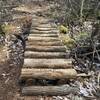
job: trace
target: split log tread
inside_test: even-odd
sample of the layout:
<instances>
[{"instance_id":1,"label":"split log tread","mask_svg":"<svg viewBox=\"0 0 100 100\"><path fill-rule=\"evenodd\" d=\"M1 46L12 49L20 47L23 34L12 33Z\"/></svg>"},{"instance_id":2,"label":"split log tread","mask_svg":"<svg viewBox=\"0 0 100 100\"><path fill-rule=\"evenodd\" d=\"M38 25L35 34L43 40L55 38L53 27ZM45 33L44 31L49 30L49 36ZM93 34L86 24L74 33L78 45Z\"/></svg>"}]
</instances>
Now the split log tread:
<instances>
[{"instance_id":1,"label":"split log tread","mask_svg":"<svg viewBox=\"0 0 100 100\"><path fill-rule=\"evenodd\" d=\"M26 46L26 51L38 51L43 52L41 51L48 52L66 52L66 48L63 46L44 46L46 47L42 46Z\"/></svg>"},{"instance_id":2,"label":"split log tread","mask_svg":"<svg viewBox=\"0 0 100 100\"><path fill-rule=\"evenodd\" d=\"M71 87L67 85L63 85L59 86L32 86L24 87L22 90L22 94L25 95L31 95L29 96L34 95L43 95L52 96L57 95L55 96L60 95L66 95L71 93L76 94L80 91L79 90L77 87Z\"/></svg>"},{"instance_id":3,"label":"split log tread","mask_svg":"<svg viewBox=\"0 0 100 100\"><path fill-rule=\"evenodd\" d=\"M43 58L39 59L37 59L33 58L35 59L30 58L26 58L25 60L24 58L24 63L23 68L52 68L57 69L62 68L66 69L67 68L71 68L72 66L72 60L70 59L56 59L58 58L54 59L41 59Z\"/></svg>"},{"instance_id":4,"label":"split log tread","mask_svg":"<svg viewBox=\"0 0 100 100\"><path fill-rule=\"evenodd\" d=\"M53 80L58 79L72 79L77 77L77 73L75 69L46 69L40 68L42 69L30 68L32 69L23 68L21 74L20 78L21 77L23 79L33 78L34 79L49 79Z\"/></svg>"}]
</instances>

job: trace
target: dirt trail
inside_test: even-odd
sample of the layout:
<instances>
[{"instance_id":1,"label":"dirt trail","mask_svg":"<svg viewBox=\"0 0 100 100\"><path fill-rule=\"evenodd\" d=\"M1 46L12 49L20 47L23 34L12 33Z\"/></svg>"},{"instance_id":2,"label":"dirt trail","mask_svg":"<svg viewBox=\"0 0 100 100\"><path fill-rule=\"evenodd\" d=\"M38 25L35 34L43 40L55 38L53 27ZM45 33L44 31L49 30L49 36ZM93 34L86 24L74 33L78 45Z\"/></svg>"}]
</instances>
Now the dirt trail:
<instances>
[{"instance_id":1,"label":"dirt trail","mask_svg":"<svg viewBox=\"0 0 100 100\"><path fill-rule=\"evenodd\" d=\"M24 64L21 71L20 81L25 81L24 86L23 86L21 91L23 95L65 95L73 91L69 86L69 90L67 89L68 88L67 86L64 87L63 85L67 85L62 83L61 87L59 83L57 83L59 85L57 86L47 86L49 85L48 82L50 81L64 79L69 79L73 78L77 76L77 72L73 69L71 59L68 58L68 54L67 54L65 46L62 43L59 37L59 32L52 18L45 16L44 12L49 12L47 11L51 8L47 5L43 6L41 4L41 8L40 6L33 7L32 11L33 15L33 19L32 23L31 32L28 38L25 55L24 62ZM46 85L46 86L39 84L40 86L40 90L39 87L35 84L37 84L37 82L33 82L34 80L36 81L37 79L41 79L48 83ZM59 42L59 44L57 45L53 45L53 46L49 44L50 42L53 43ZM47 46L43 45L42 46L39 44L37 44L41 42L48 44L46 45ZM28 100L33 100L29 98L33 98L32 97L28 97ZM53 34L56 35L51 37L51 36L49 35ZM27 97L23 96L24 99L26 100L27 98ZM20 11L22 11L23 12L21 7L21 10L18 9ZM49 79L51 80L47 81L45 81ZM62 54L65 54L63 57ZM41 99L43 98L45 97L41 97ZM57 82L56 81L54 81L55 83ZM77 90L77 89L75 90L76 92ZM41 83L44 84L46 83ZM52 96L51 98L53 99ZM15 9L17 10L17 8ZM31 84L31 88L30 86ZM65 89L65 87L67 88ZM27 10L26 11L27 13ZM39 36L36 36L37 35ZM34 90L31 90L32 89Z\"/></svg>"},{"instance_id":2,"label":"dirt trail","mask_svg":"<svg viewBox=\"0 0 100 100\"><path fill-rule=\"evenodd\" d=\"M29 61L33 60L34 63L29 62L25 62L21 71L21 82L22 80L22 79L28 76L29 81L32 77L32 79L34 78L33 72L32 75L29 70L27 73L27 68L25 73L25 71L22 71L25 70L24 66L30 66L30 70L31 69L34 71L34 68L32 67L36 67L35 70L36 70L35 75L36 75L35 78L37 79L41 79L39 78L42 74L43 75L42 79L48 79L48 77L45 76L45 72L37 74L39 72L37 68L39 67L41 71L44 66L44 68L48 68L52 70L55 70L52 68L56 68L60 66L65 68L65 71L61 70L61 72L57 71L52 72L54 71L49 72L47 69L46 75L51 77L50 78L50 79L54 80L55 78L58 79L60 79L59 77L57 78L56 77L57 77L56 75L60 76L62 78L67 75L71 78L75 77L75 75L77 75L76 71L73 69L71 63L68 58L67 55L65 47L62 43L59 38L59 31L58 31L56 26L54 23L53 19L50 18L44 15L46 14L43 13L49 12L50 6L46 5L46 3L42 3L42 2L38 5L30 6L29 8L29 5L22 5L18 7L13 9L14 11L14 12L26 13L30 15L32 15L33 20L32 21L33 25L32 23L31 33L29 36L27 43L25 55L25 60L29 59ZM24 96L22 94L28 94L33 94L30 92L34 92L36 91L27 90L27 82L23 85L25 85L21 90L23 91L20 91L19 90L19 86L16 86L12 84L12 83L16 84L13 81L17 82L18 76L17 76L15 74L15 70L17 74L18 73L20 72L18 68L18 71L17 68L10 68L8 62L6 62L5 65L4 64L0 66L4 70L0 70L5 72L1 75L1 78L3 78L1 82L3 82L0 84L3 84L1 87L2 87L0 90L5 89L5 90L1 92L2 98L1 96L0 100L58 100L59 96L58 97L52 96L53 97L41 96ZM16 19L21 16L20 14L18 15L15 13L13 19ZM60 97L64 99L61 100L67 100L65 96ZM43 92L44 93L39 93L39 95L43 94L47 94ZM49 92L51 96L54 93ZM45 87L42 86L40 86L44 88L44 92L45 91ZM64 94L68 94L65 90ZM33 83L30 85L34 87ZM59 64L59 59L61 59L60 63ZM68 71L67 73L67 68L69 68L69 70ZM70 72L74 73L70 75L71 74L69 72ZM9 72L14 73L10 75L11 74ZM11 81L9 81L10 79L8 78L11 78ZM3 83L6 83L6 85L4 85ZM5 66L6 66L9 68L4 67ZM14 75L16 76L17 77L14 77ZM55 77L52 76L53 74ZM35 80L32 80L32 82L34 81ZM54 72L55 72L57 73L55 74ZM51 90L52 89L48 90L51 91ZM69 61L68 63L66 62ZM58 74L61 73L63 74ZM66 58L67 56L67 60ZM38 89L37 91L39 91ZM23 93L21 94L21 92Z\"/></svg>"}]
</instances>

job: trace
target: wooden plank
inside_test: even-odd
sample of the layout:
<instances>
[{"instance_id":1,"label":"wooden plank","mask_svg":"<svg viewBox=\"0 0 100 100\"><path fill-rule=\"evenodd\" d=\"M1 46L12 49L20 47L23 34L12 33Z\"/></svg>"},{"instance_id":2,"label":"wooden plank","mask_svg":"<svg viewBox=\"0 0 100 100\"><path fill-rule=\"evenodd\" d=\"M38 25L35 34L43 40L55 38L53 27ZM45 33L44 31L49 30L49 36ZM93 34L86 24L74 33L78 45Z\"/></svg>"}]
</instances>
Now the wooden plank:
<instances>
[{"instance_id":1,"label":"wooden plank","mask_svg":"<svg viewBox=\"0 0 100 100\"><path fill-rule=\"evenodd\" d=\"M48 52L66 52L66 50L65 46L44 46L46 47L42 46L33 46L29 45L31 46L26 46L26 51L38 51L43 52L41 51Z\"/></svg>"},{"instance_id":2,"label":"wooden plank","mask_svg":"<svg viewBox=\"0 0 100 100\"><path fill-rule=\"evenodd\" d=\"M60 86L32 86L24 87L22 90L22 94L25 95L44 95L51 96L55 96L60 95L58 96L62 95L65 95L73 93L71 94L77 94L79 92L79 88L77 87L73 87L66 85L62 85Z\"/></svg>"},{"instance_id":3,"label":"wooden plank","mask_svg":"<svg viewBox=\"0 0 100 100\"><path fill-rule=\"evenodd\" d=\"M50 34L55 33L56 34L60 32L58 31L53 31L55 30L49 31L42 31L34 30L34 29L29 32L33 34L35 34L33 33L38 34Z\"/></svg>"},{"instance_id":4,"label":"wooden plank","mask_svg":"<svg viewBox=\"0 0 100 100\"><path fill-rule=\"evenodd\" d=\"M26 51L25 54L25 58L68 58L68 54L64 52L38 52L30 51Z\"/></svg>"},{"instance_id":5,"label":"wooden plank","mask_svg":"<svg viewBox=\"0 0 100 100\"><path fill-rule=\"evenodd\" d=\"M36 46L63 46L63 43L60 41L53 41L51 42L52 41L48 42L40 41L42 42L38 41L36 42L28 41L27 44L29 47L30 45L33 46L31 45Z\"/></svg>"},{"instance_id":6,"label":"wooden plank","mask_svg":"<svg viewBox=\"0 0 100 100\"><path fill-rule=\"evenodd\" d=\"M60 39L55 37L37 37L29 36L28 39L28 41L34 41L32 42L37 41L43 41L47 42L56 41L60 41Z\"/></svg>"},{"instance_id":7,"label":"wooden plank","mask_svg":"<svg viewBox=\"0 0 100 100\"><path fill-rule=\"evenodd\" d=\"M24 63L23 67L26 68L56 68L57 69L62 68L66 69L67 68L71 68L72 66L72 59L35 59L29 58L31 59L24 59Z\"/></svg>"},{"instance_id":8,"label":"wooden plank","mask_svg":"<svg viewBox=\"0 0 100 100\"><path fill-rule=\"evenodd\" d=\"M20 78L23 79L27 79L31 78L36 79L52 79L50 80L59 79L72 79L77 77L77 73L75 69L42 69L44 68L38 69L34 69L36 68L31 69L23 68L21 72L21 74Z\"/></svg>"},{"instance_id":9,"label":"wooden plank","mask_svg":"<svg viewBox=\"0 0 100 100\"><path fill-rule=\"evenodd\" d=\"M31 34L28 36L35 37L58 37L58 34Z\"/></svg>"},{"instance_id":10,"label":"wooden plank","mask_svg":"<svg viewBox=\"0 0 100 100\"><path fill-rule=\"evenodd\" d=\"M48 23L46 24L33 24L32 26L33 28L37 27L42 28L52 28L52 27L57 29L57 28L56 24L52 23L53 24Z\"/></svg>"},{"instance_id":11,"label":"wooden plank","mask_svg":"<svg viewBox=\"0 0 100 100\"><path fill-rule=\"evenodd\" d=\"M58 29L51 27L53 28L44 28L38 27L34 27L35 30L44 31L54 31L55 30L56 31Z\"/></svg>"}]
</instances>

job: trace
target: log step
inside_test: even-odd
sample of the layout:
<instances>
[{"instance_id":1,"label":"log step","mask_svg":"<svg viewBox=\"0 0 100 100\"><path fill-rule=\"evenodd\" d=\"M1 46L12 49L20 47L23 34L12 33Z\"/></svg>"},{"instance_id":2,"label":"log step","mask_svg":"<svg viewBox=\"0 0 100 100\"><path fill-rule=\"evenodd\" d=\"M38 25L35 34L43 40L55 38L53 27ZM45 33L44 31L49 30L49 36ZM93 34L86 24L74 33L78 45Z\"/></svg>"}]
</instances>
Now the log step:
<instances>
[{"instance_id":1,"label":"log step","mask_svg":"<svg viewBox=\"0 0 100 100\"><path fill-rule=\"evenodd\" d=\"M60 39L59 38L49 37L35 37L29 36L28 39L28 41L43 41L47 42L54 41L60 41Z\"/></svg>"},{"instance_id":2,"label":"log step","mask_svg":"<svg viewBox=\"0 0 100 100\"><path fill-rule=\"evenodd\" d=\"M73 94L77 94L79 92L79 88L77 87L73 87L66 85L62 85L60 86L32 86L24 87L22 90L22 94L25 95L29 96L30 94L30 96L35 95L41 95L52 96L56 96L59 95L57 96L70 94L72 93Z\"/></svg>"},{"instance_id":3,"label":"log step","mask_svg":"<svg viewBox=\"0 0 100 100\"><path fill-rule=\"evenodd\" d=\"M35 37L58 37L58 34L31 34L28 36Z\"/></svg>"},{"instance_id":4,"label":"log step","mask_svg":"<svg viewBox=\"0 0 100 100\"><path fill-rule=\"evenodd\" d=\"M28 58L68 58L67 53L63 52L38 52L30 51L26 51L25 53L25 57Z\"/></svg>"},{"instance_id":5,"label":"log step","mask_svg":"<svg viewBox=\"0 0 100 100\"><path fill-rule=\"evenodd\" d=\"M58 30L55 28L45 28L37 27L33 27L33 29L41 31L49 31Z\"/></svg>"},{"instance_id":6,"label":"log step","mask_svg":"<svg viewBox=\"0 0 100 100\"><path fill-rule=\"evenodd\" d=\"M33 29L34 27L45 28L53 28L51 27L56 28L57 28L55 24L36 24L32 25Z\"/></svg>"},{"instance_id":7,"label":"log step","mask_svg":"<svg viewBox=\"0 0 100 100\"><path fill-rule=\"evenodd\" d=\"M51 42L52 41L48 42L40 41L42 42L38 41L36 42L28 41L27 43L28 47L29 45L38 46L63 46L63 43L60 41L53 41Z\"/></svg>"},{"instance_id":8,"label":"log step","mask_svg":"<svg viewBox=\"0 0 100 100\"><path fill-rule=\"evenodd\" d=\"M64 68L72 68L73 64L72 66L72 59L38 59L26 58L28 59L24 59L24 63L23 68L57 68L55 69Z\"/></svg>"},{"instance_id":9,"label":"log step","mask_svg":"<svg viewBox=\"0 0 100 100\"><path fill-rule=\"evenodd\" d=\"M20 78L23 79L27 79L31 78L36 79L48 79L52 80L59 79L72 79L77 77L77 73L75 69L42 69L44 68L40 69L33 69L35 68L31 69L23 68L21 72L21 74Z\"/></svg>"},{"instance_id":10,"label":"log step","mask_svg":"<svg viewBox=\"0 0 100 100\"><path fill-rule=\"evenodd\" d=\"M33 34L35 34L33 33L38 34L50 34L55 33L56 34L60 31L55 30L54 32L54 30L50 31L42 31L34 30L34 29L29 32Z\"/></svg>"},{"instance_id":11,"label":"log step","mask_svg":"<svg viewBox=\"0 0 100 100\"><path fill-rule=\"evenodd\" d=\"M42 18L44 17L38 18L37 17L32 20L34 24L37 23L47 23L47 24L52 21L52 19Z\"/></svg>"},{"instance_id":12,"label":"log step","mask_svg":"<svg viewBox=\"0 0 100 100\"><path fill-rule=\"evenodd\" d=\"M26 51L37 51L44 52L42 51L47 52L66 52L66 48L63 46L26 46Z\"/></svg>"}]
</instances>

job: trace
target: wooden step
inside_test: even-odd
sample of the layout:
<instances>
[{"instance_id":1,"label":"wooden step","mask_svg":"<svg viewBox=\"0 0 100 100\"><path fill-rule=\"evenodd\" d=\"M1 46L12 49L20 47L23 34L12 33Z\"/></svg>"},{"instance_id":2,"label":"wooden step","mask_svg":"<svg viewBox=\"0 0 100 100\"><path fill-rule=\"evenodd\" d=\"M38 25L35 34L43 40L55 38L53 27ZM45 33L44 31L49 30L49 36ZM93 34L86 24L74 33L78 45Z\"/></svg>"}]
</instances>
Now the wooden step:
<instances>
[{"instance_id":1,"label":"wooden step","mask_svg":"<svg viewBox=\"0 0 100 100\"><path fill-rule=\"evenodd\" d=\"M24 63L23 68L57 68L55 69L64 68L72 68L73 64L72 66L72 59L38 59L26 58L28 59L24 59Z\"/></svg>"},{"instance_id":2,"label":"wooden step","mask_svg":"<svg viewBox=\"0 0 100 100\"><path fill-rule=\"evenodd\" d=\"M33 27L33 29L41 31L53 31L58 29L55 28L45 28L37 27Z\"/></svg>"},{"instance_id":3,"label":"wooden step","mask_svg":"<svg viewBox=\"0 0 100 100\"><path fill-rule=\"evenodd\" d=\"M38 17L35 18L31 21L35 22L32 24L37 23L48 23L52 21L52 19L47 19L43 17L41 18L36 18Z\"/></svg>"},{"instance_id":4,"label":"wooden step","mask_svg":"<svg viewBox=\"0 0 100 100\"><path fill-rule=\"evenodd\" d=\"M37 25L46 24L54 24L54 22L52 20L48 19L41 18L43 19L37 18L33 18L32 23L33 21L33 25L39 24Z\"/></svg>"},{"instance_id":5,"label":"wooden step","mask_svg":"<svg viewBox=\"0 0 100 100\"><path fill-rule=\"evenodd\" d=\"M33 33L38 34L53 34L51 33L55 34L54 33L56 34L60 32L56 30L48 31L42 31L34 30L34 29L29 32L33 34L35 34Z\"/></svg>"},{"instance_id":6,"label":"wooden step","mask_svg":"<svg viewBox=\"0 0 100 100\"><path fill-rule=\"evenodd\" d=\"M29 96L36 95L40 95L53 96L57 96L64 95L64 96L68 94L75 94L79 93L79 88L77 87L73 87L66 85L62 85L60 86L28 86L23 88L22 90L22 94L25 95L31 95Z\"/></svg>"},{"instance_id":7,"label":"wooden step","mask_svg":"<svg viewBox=\"0 0 100 100\"><path fill-rule=\"evenodd\" d=\"M35 37L58 37L58 34L31 34L28 36Z\"/></svg>"},{"instance_id":8,"label":"wooden step","mask_svg":"<svg viewBox=\"0 0 100 100\"><path fill-rule=\"evenodd\" d=\"M41 24L38 24L34 23L33 22L32 27L36 27L47 28L53 28L51 27L56 28L57 28L57 25L54 23Z\"/></svg>"},{"instance_id":9,"label":"wooden step","mask_svg":"<svg viewBox=\"0 0 100 100\"><path fill-rule=\"evenodd\" d=\"M44 52L42 51L47 52L66 52L66 48L63 46L26 46L26 51L37 51Z\"/></svg>"},{"instance_id":10,"label":"wooden step","mask_svg":"<svg viewBox=\"0 0 100 100\"><path fill-rule=\"evenodd\" d=\"M26 68L22 68L21 73L21 74L20 78L23 79L27 79L31 78L36 79L49 79L53 80L58 79L72 79L77 77L77 73L75 69L46 69L40 68L42 69L38 69L30 68L32 69Z\"/></svg>"},{"instance_id":11,"label":"wooden step","mask_svg":"<svg viewBox=\"0 0 100 100\"><path fill-rule=\"evenodd\" d=\"M34 41L32 42L37 41L41 41L39 42L43 41L47 42L56 41L60 41L60 39L55 37L35 37L29 36L28 39L28 41Z\"/></svg>"},{"instance_id":12,"label":"wooden step","mask_svg":"<svg viewBox=\"0 0 100 100\"><path fill-rule=\"evenodd\" d=\"M38 41L36 42L28 41L27 44L29 47L30 45L37 46L63 46L63 43L60 41L53 41L51 42L52 41L48 42L40 41L42 42Z\"/></svg>"},{"instance_id":13,"label":"wooden step","mask_svg":"<svg viewBox=\"0 0 100 100\"><path fill-rule=\"evenodd\" d=\"M28 58L68 58L67 53L63 52L38 52L30 51L26 51L25 53L25 57Z\"/></svg>"},{"instance_id":14,"label":"wooden step","mask_svg":"<svg viewBox=\"0 0 100 100\"><path fill-rule=\"evenodd\" d=\"M35 28L33 27L45 28L53 28L51 27L56 28L57 28L55 24L51 24L47 23L48 24L33 24L32 27Z\"/></svg>"}]
</instances>

